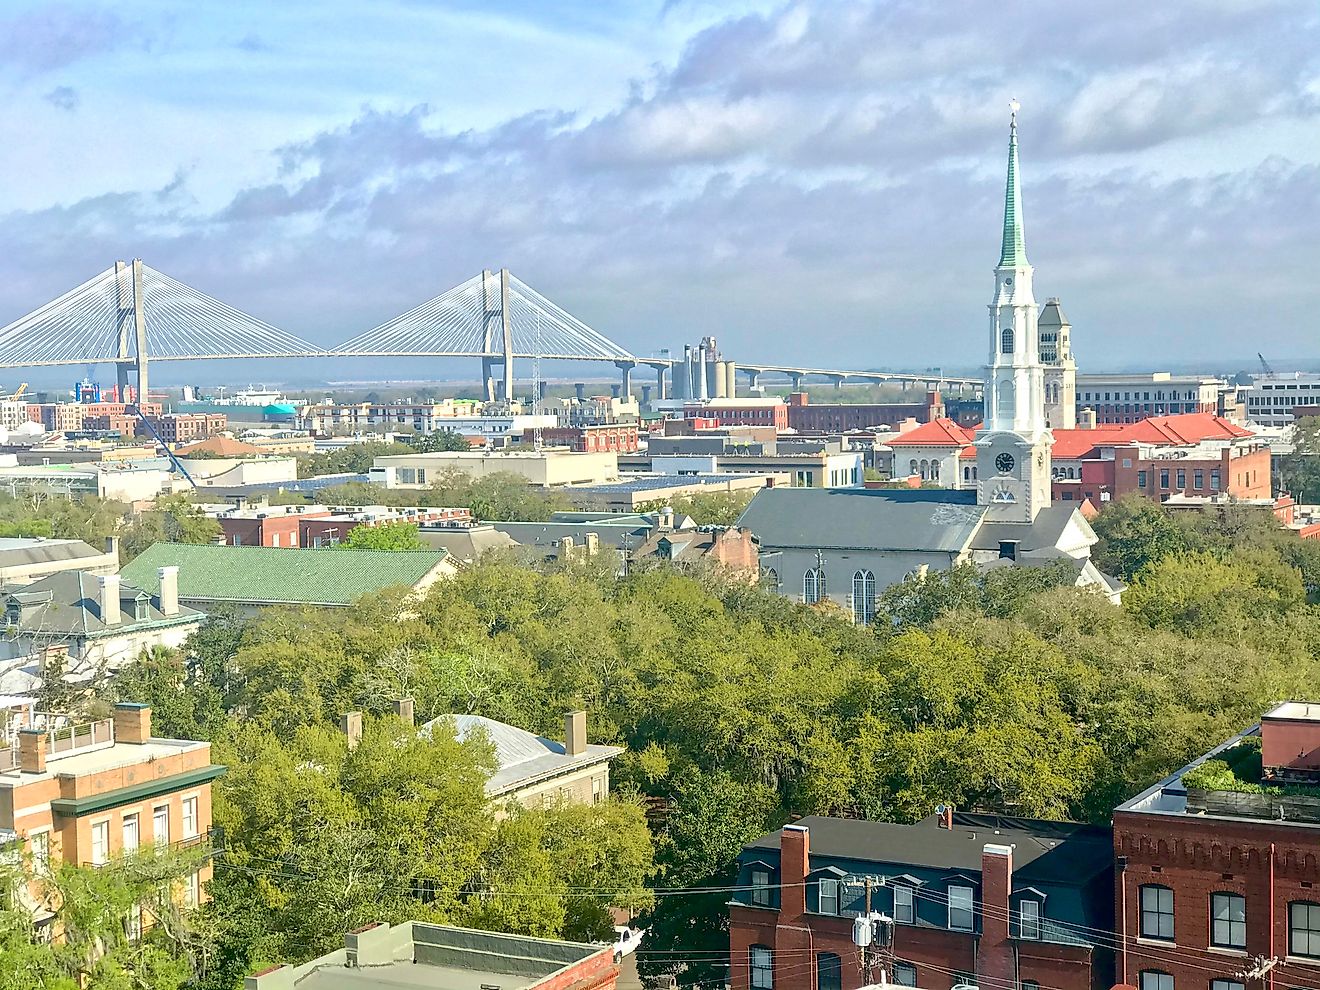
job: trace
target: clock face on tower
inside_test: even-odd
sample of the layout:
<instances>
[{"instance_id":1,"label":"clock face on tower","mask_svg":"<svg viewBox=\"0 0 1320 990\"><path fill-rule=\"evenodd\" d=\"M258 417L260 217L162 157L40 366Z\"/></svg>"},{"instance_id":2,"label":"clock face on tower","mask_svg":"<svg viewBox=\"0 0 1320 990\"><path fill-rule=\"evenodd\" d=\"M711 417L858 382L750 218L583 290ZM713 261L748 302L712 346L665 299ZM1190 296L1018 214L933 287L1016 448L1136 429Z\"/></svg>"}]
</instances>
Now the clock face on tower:
<instances>
[{"instance_id":1,"label":"clock face on tower","mask_svg":"<svg viewBox=\"0 0 1320 990\"><path fill-rule=\"evenodd\" d=\"M997 470L1002 474L1007 474L1011 472L1015 465L1015 459L1010 453L1004 452L997 456L994 463Z\"/></svg>"}]
</instances>

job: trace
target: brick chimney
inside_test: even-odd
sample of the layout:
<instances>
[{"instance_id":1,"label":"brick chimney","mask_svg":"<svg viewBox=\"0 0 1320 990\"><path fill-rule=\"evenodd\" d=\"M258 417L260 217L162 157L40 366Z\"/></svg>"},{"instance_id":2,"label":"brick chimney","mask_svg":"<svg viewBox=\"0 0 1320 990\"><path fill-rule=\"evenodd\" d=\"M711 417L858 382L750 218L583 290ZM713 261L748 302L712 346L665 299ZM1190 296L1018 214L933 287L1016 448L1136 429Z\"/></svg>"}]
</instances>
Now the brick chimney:
<instances>
[{"instance_id":1,"label":"brick chimney","mask_svg":"<svg viewBox=\"0 0 1320 990\"><path fill-rule=\"evenodd\" d=\"M565 753L569 756L576 756L584 754L587 748L586 719L586 712L582 710L574 710L565 714Z\"/></svg>"},{"instance_id":2,"label":"brick chimney","mask_svg":"<svg viewBox=\"0 0 1320 990\"><path fill-rule=\"evenodd\" d=\"M163 616L176 616L179 611L178 584L178 574L179 568L175 566L163 566L158 569L159 593L159 609Z\"/></svg>"},{"instance_id":3,"label":"brick chimney","mask_svg":"<svg viewBox=\"0 0 1320 990\"><path fill-rule=\"evenodd\" d=\"M991 986L1017 986L1014 944L1010 937L1010 898L1013 868L1011 846L991 843L983 847L981 876L981 936L978 941L976 972L983 984Z\"/></svg>"},{"instance_id":4,"label":"brick chimney","mask_svg":"<svg viewBox=\"0 0 1320 990\"><path fill-rule=\"evenodd\" d=\"M25 728L18 731L19 743L19 767L22 772L37 774L44 773L46 768L46 751L47 739L45 730L39 729Z\"/></svg>"},{"instance_id":5,"label":"brick chimney","mask_svg":"<svg viewBox=\"0 0 1320 990\"><path fill-rule=\"evenodd\" d=\"M939 817L938 827L947 830L952 830L954 810L953 806L948 804L943 804L936 810Z\"/></svg>"},{"instance_id":6,"label":"brick chimney","mask_svg":"<svg viewBox=\"0 0 1320 990\"><path fill-rule=\"evenodd\" d=\"M806 879L809 872L809 829L801 825L784 825L781 831L780 850L780 923L795 921L803 917L806 910Z\"/></svg>"},{"instance_id":7,"label":"brick chimney","mask_svg":"<svg viewBox=\"0 0 1320 990\"><path fill-rule=\"evenodd\" d=\"M101 620L106 626L117 625L121 622L122 613L120 601L120 579L118 575L106 575L98 578L99 590L99 597L98 604Z\"/></svg>"},{"instance_id":8,"label":"brick chimney","mask_svg":"<svg viewBox=\"0 0 1320 990\"><path fill-rule=\"evenodd\" d=\"M363 730L362 715L360 711L342 713L340 720L340 728L347 740L349 749L355 748L361 741Z\"/></svg>"},{"instance_id":9,"label":"brick chimney","mask_svg":"<svg viewBox=\"0 0 1320 990\"><path fill-rule=\"evenodd\" d=\"M394 713L409 726L415 725L415 714L414 716L415 704L414 699L410 697L395 700L392 705Z\"/></svg>"},{"instance_id":10,"label":"brick chimney","mask_svg":"<svg viewBox=\"0 0 1320 990\"><path fill-rule=\"evenodd\" d=\"M117 743L144 744L150 740L152 728L152 710L148 705L130 702L122 702L115 705L113 722L115 739Z\"/></svg>"}]
</instances>

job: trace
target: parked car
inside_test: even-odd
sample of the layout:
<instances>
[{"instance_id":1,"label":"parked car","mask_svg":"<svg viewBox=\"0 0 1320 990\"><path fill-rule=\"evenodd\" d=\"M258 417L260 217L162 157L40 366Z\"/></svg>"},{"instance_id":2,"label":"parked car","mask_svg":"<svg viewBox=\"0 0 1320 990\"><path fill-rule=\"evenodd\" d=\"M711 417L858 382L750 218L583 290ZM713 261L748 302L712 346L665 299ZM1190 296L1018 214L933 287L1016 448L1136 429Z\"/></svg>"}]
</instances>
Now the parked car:
<instances>
[{"instance_id":1,"label":"parked car","mask_svg":"<svg viewBox=\"0 0 1320 990\"><path fill-rule=\"evenodd\" d=\"M636 951L642 939L647 933L646 929L633 929L626 926L615 926L614 960L617 964L626 956Z\"/></svg>"}]
</instances>

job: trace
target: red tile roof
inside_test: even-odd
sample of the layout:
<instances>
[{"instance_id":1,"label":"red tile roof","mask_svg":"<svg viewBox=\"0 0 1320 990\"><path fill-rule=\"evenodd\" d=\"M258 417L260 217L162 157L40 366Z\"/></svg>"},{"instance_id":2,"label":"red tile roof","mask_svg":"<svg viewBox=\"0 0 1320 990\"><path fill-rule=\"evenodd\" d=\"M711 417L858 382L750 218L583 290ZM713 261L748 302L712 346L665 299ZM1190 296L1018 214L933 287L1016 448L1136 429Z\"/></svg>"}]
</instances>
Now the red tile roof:
<instances>
[{"instance_id":1,"label":"red tile roof","mask_svg":"<svg viewBox=\"0 0 1320 990\"><path fill-rule=\"evenodd\" d=\"M1150 418L1131 424L1104 424L1093 429L1053 430L1054 442L1051 455L1055 459L1085 459L1095 447L1147 443L1166 445L1187 445L1214 439L1234 439L1253 435L1252 431L1240 427L1221 417L1205 413L1185 414Z\"/></svg>"},{"instance_id":2,"label":"red tile roof","mask_svg":"<svg viewBox=\"0 0 1320 990\"><path fill-rule=\"evenodd\" d=\"M938 418L889 441L890 447L909 446L963 447L974 442L975 431L963 428L951 419L945 418Z\"/></svg>"}]
</instances>

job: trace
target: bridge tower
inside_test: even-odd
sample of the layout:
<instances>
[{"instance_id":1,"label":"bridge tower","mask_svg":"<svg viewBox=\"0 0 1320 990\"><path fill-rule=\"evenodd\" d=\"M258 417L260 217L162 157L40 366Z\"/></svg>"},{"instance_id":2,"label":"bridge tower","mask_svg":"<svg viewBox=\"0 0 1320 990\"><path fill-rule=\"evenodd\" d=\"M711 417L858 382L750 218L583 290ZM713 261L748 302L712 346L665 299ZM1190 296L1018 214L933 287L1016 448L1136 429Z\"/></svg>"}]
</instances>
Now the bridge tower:
<instances>
[{"instance_id":1,"label":"bridge tower","mask_svg":"<svg viewBox=\"0 0 1320 990\"><path fill-rule=\"evenodd\" d=\"M483 349L486 355L482 359L482 376L486 400L492 401L498 398L512 403L514 397L512 328L509 303L509 272L507 268L501 268L497 282L491 270L482 270L482 301ZM502 361L502 384L497 388L493 372L494 364ZM502 357L494 357L497 352Z\"/></svg>"},{"instance_id":2,"label":"bridge tower","mask_svg":"<svg viewBox=\"0 0 1320 990\"><path fill-rule=\"evenodd\" d=\"M130 263L119 260L114 265L116 288L116 325L118 333L118 347L115 361L119 400L127 403L130 371L136 370L137 406L148 401L148 348L146 338L146 323L143 296L143 273L141 259L135 259Z\"/></svg>"}]
</instances>

